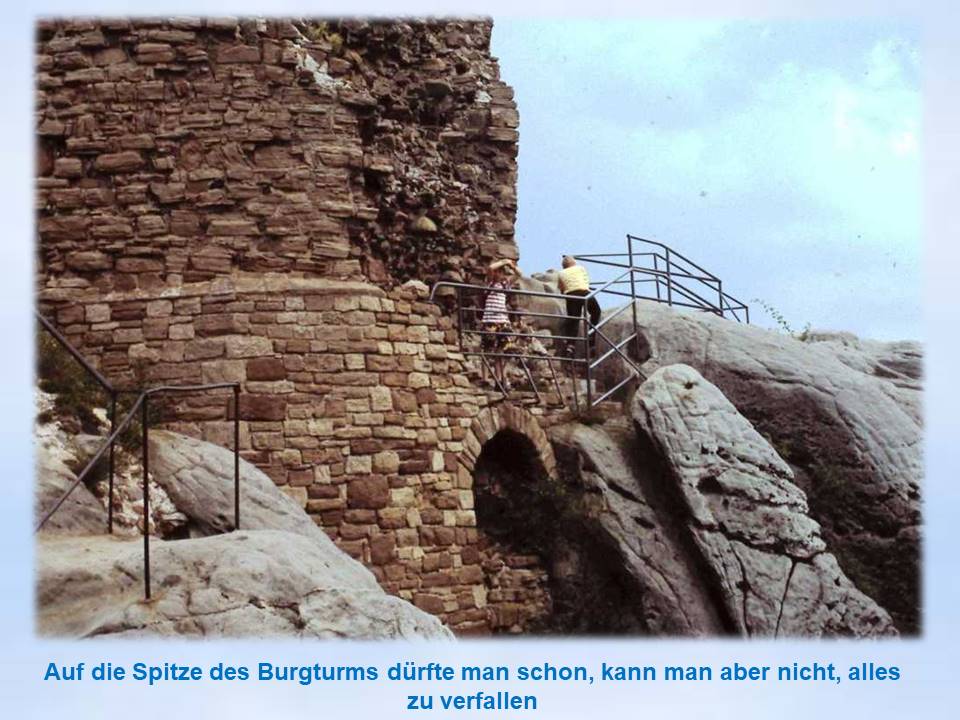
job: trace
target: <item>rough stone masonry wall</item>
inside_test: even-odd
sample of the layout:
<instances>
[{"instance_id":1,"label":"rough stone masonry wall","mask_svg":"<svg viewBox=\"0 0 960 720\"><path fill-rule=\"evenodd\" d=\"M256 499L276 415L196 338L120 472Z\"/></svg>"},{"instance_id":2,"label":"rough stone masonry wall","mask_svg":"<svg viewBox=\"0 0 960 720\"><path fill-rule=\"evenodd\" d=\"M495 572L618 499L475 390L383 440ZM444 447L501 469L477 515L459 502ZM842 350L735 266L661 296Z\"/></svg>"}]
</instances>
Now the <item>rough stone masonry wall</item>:
<instances>
[{"instance_id":1,"label":"rough stone masonry wall","mask_svg":"<svg viewBox=\"0 0 960 720\"><path fill-rule=\"evenodd\" d=\"M38 215L39 285L146 294L243 270L343 278L369 277L381 285L414 277L429 282L443 275L476 277L478 267L498 255L517 256L512 234L515 211L517 116L510 88L499 81L497 62L489 55L490 21L331 21L188 19L44 20L38 24L37 53Z\"/></svg>"},{"instance_id":2,"label":"rough stone masonry wall","mask_svg":"<svg viewBox=\"0 0 960 720\"><path fill-rule=\"evenodd\" d=\"M59 301L47 293L41 302L73 343L114 377L131 375L144 384L240 381L241 453L299 501L343 550L370 566L385 588L440 616L459 631L486 630L485 590L478 552L470 474L457 471L464 438L486 398L466 379L463 358L456 353L449 319L414 289L397 288L388 292L367 283L260 274L179 287L165 296L135 301L114 295L91 295L88 302ZM167 427L229 447L234 442L229 393L177 397L176 406L163 408Z\"/></svg>"},{"instance_id":3,"label":"rough stone masonry wall","mask_svg":"<svg viewBox=\"0 0 960 720\"><path fill-rule=\"evenodd\" d=\"M515 257L516 110L489 51L490 22L310 22L275 20L123 20L43 21L38 28L37 91L38 288L40 308L116 383L129 387L161 383L240 381L241 452L296 498L344 550L369 565L385 588L440 616L458 632L517 631L522 607L543 607L543 590L502 570L516 559L482 541L473 509L472 468L482 439L520 417L483 410L488 397L471 383L448 319L415 288L399 287L404 279L477 278L481 267L495 256ZM230 447L233 434L225 395L185 396L163 410L171 428Z\"/></svg>"}]
</instances>

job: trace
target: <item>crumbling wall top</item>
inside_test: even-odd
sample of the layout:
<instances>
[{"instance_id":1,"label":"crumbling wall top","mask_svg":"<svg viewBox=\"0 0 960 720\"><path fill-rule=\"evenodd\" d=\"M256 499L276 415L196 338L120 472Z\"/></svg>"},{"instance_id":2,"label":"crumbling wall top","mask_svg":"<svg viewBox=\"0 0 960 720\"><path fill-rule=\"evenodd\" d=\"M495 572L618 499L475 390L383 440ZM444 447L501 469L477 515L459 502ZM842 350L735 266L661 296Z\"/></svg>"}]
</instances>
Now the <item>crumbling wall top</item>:
<instances>
[{"instance_id":1,"label":"crumbling wall top","mask_svg":"<svg viewBox=\"0 0 960 720\"><path fill-rule=\"evenodd\" d=\"M441 277L476 278L479 269L494 256L517 256L512 236L515 207L517 116L510 89L500 81L496 60L489 55L490 21L437 20L390 22L220 18L216 19L50 20L38 24L37 80L39 287L117 292L143 298L182 285L245 272L369 280L384 286L414 278L429 282Z\"/></svg>"}]
</instances>

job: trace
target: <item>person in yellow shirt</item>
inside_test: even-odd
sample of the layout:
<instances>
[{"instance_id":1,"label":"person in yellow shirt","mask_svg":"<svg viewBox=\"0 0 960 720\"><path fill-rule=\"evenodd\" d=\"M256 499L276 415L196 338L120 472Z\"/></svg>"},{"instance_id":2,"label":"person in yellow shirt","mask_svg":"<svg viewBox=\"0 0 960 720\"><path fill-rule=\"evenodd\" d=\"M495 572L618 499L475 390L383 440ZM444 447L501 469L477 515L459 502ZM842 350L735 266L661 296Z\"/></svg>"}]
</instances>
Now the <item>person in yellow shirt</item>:
<instances>
[{"instance_id":1,"label":"person in yellow shirt","mask_svg":"<svg viewBox=\"0 0 960 720\"><path fill-rule=\"evenodd\" d=\"M560 292L567 296L566 301L566 313L568 318L564 326L564 335L568 337L578 336L585 302L582 298L590 295L590 280L587 270L572 257L565 254L562 259L562 269L558 276L558 283ZM586 302L590 323L595 326L599 323L601 316L601 310L595 297L589 297ZM596 334L590 335L591 351L596 349ZM568 352L573 348L572 341L568 341Z\"/></svg>"}]
</instances>

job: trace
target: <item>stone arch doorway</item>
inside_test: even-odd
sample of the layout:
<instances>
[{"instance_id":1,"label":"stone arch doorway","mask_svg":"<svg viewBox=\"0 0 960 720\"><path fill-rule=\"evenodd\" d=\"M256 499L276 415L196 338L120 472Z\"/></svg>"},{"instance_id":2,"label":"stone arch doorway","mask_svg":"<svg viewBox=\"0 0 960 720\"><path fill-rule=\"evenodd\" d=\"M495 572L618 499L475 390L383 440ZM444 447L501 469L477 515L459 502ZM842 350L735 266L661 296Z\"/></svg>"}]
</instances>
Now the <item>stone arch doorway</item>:
<instances>
[{"instance_id":1,"label":"stone arch doorway","mask_svg":"<svg viewBox=\"0 0 960 720\"><path fill-rule=\"evenodd\" d=\"M460 471L466 481L462 486L469 488L472 484L471 479L484 446L499 433L506 430L524 436L530 443L547 476L554 477L556 472L556 461L550 441L534 415L523 409L509 404L505 404L483 409L474 420L464 439L464 450L460 458Z\"/></svg>"},{"instance_id":2,"label":"stone arch doorway","mask_svg":"<svg viewBox=\"0 0 960 720\"><path fill-rule=\"evenodd\" d=\"M556 461L549 439L533 415L517 406L501 405L483 410L473 423L465 439L465 451L461 459L462 487L472 488L478 533L478 545L484 577L489 629L495 633L541 632L548 629L552 608L545 541L554 511L551 493L555 487Z\"/></svg>"},{"instance_id":3,"label":"stone arch doorway","mask_svg":"<svg viewBox=\"0 0 960 720\"><path fill-rule=\"evenodd\" d=\"M629 634L645 632L642 604L591 515L580 475L582 460L577 456L563 456L563 466L559 468L552 444L534 416L521 408L505 405L484 410L469 430L461 463L461 488L472 489L488 629L495 634Z\"/></svg>"}]
</instances>

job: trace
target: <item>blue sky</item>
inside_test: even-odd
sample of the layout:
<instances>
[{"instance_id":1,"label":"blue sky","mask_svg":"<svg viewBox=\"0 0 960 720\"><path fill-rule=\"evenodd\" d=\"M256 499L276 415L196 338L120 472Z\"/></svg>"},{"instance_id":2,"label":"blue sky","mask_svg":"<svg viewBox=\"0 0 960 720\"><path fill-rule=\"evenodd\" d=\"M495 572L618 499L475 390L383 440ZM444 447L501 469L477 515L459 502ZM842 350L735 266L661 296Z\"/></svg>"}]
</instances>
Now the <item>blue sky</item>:
<instances>
[{"instance_id":1,"label":"blue sky","mask_svg":"<svg viewBox=\"0 0 960 720\"><path fill-rule=\"evenodd\" d=\"M619 251L626 232L664 241L722 278L726 289L742 300L761 299L778 310L793 327L847 330L878 339L919 338L921 311L921 92L918 30L914 25L888 20L566 20L494 19L493 52L500 58L502 77L515 88L520 115L519 202L517 233L523 270L528 273L556 266L562 248L582 252ZM751 319L772 326L774 321L756 306Z\"/></svg>"}]
</instances>

